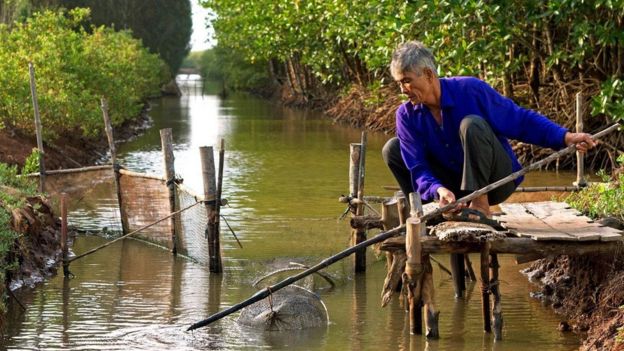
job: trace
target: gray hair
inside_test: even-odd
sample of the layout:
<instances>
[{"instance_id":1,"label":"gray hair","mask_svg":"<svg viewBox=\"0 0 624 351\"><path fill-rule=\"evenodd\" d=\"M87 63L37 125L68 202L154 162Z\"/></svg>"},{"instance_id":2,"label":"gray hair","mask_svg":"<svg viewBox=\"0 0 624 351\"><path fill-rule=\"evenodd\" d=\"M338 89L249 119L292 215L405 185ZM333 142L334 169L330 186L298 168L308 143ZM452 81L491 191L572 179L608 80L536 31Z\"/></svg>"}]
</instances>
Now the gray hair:
<instances>
[{"instance_id":1,"label":"gray hair","mask_svg":"<svg viewBox=\"0 0 624 351\"><path fill-rule=\"evenodd\" d=\"M419 75L422 74L423 68L428 68L435 74L437 74L436 62L431 50L426 47L421 41L409 41L398 46L392 56L392 60L390 66L390 70L393 77L395 77L405 72L413 72Z\"/></svg>"}]
</instances>

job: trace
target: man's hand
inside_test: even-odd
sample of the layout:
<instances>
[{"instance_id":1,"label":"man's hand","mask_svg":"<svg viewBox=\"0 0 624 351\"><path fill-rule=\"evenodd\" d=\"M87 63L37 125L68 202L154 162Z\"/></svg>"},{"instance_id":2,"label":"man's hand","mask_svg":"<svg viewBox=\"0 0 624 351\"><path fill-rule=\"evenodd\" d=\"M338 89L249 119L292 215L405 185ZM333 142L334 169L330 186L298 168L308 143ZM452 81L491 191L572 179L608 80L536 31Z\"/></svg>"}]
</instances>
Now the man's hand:
<instances>
[{"instance_id":1,"label":"man's hand","mask_svg":"<svg viewBox=\"0 0 624 351\"><path fill-rule=\"evenodd\" d=\"M443 207L447 205L456 201L456 198L453 192L448 189L444 187L437 188L437 192L439 196L439 207ZM464 205L466 204L458 204L458 206L454 209L457 210L461 208L466 206Z\"/></svg>"},{"instance_id":2,"label":"man's hand","mask_svg":"<svg viewBox=\"0 0 624 351\"><path fill-rule=\"evenodd\" d=\"M574 144L576 148L579 152L584 153L596 146L596 141L592 138L590 134L586 133L575 133L567 132L564 137L564 141L567 146Z\"/></svg>"}]
</instances>

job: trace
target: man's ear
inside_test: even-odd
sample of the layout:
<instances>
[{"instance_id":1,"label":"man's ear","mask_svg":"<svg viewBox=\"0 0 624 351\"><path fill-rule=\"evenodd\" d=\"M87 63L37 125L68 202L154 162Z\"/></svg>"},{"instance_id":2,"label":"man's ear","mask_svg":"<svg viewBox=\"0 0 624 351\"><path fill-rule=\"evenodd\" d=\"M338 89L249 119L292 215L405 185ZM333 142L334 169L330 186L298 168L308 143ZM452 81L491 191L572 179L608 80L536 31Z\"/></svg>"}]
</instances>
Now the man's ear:
<instances>
[{"instance_id":1,"label":"man's ear","mask_svg":"<svg viewBox=\"0 0 624 351\"><path fill-rule=\"evenodd\" d=\"M428 80L432 80L436 78L436 76L433 71L429 68L426 67L422 69L423 73L426 77Z\"/></svg>"}]
</instances>

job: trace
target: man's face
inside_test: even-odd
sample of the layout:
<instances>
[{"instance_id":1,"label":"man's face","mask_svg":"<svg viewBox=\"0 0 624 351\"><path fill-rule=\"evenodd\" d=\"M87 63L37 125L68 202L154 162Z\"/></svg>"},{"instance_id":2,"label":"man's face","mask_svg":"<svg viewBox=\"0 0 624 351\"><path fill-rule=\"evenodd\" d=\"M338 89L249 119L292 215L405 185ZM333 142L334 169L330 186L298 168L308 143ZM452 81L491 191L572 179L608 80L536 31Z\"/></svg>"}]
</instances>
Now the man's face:
<instances>
[{"instance_id":1,"label":"man's face","mask_svg":"<svg viewBox=\"0 0 624 351\"><path fill-rule=\"evenodd\" d=\"M426 102L425 99L432 93L432 82L426 69L424 69L420 74L410 71L402 72L394 77L400 88L402 94L405 94L414 105Z\"/></svg>"}]
</instances>

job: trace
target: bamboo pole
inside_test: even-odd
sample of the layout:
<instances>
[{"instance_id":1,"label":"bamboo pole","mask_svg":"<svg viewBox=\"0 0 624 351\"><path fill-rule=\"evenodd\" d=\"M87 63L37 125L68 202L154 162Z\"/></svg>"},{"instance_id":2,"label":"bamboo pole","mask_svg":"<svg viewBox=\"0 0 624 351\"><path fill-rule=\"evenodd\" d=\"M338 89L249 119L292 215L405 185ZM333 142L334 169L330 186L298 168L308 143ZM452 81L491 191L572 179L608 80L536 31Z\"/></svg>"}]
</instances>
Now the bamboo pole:
<instances>
[{"instance_id":1,"label":"bamboo pole","mask_svg":"<svg viewBox=\"0 0 624 351\"><path fill-rule=\"evenodd\" d=\"M502 315L501 296L499 286L499 269L500 265L499 265L496 253L490 253L490 260L489 264L490 272L490 280L489 284L491 293L493 298L492 313L492 324L494 335L494 340L498 341L502 340L503 317Z\"/></svg>"},{"instance_id":2,"label":"bamboo pole","mask_svg":"<svg viewBox=\"0 0 624 351\"><path fill-rule=\"evenodd\" d=\"M70 169L48 170L45 173L45 175L65 174L94 171L107 169L111 169L111 165L107 164L106 165L90 166L86 167L74 168ZM40 173L37 172L33 173L29 173L23 176L30 177L40 176Z\"/></svg>"},{"instance_id":3,"label":"bamboo pole","mask_svg":"<svg viewBox=\"0 0 624 351\"><path fill-rule=\"evenodd\" d=\"M116 155L116 149L114 140L112 124L108 112L108 104L106 98L101 98L101 109L103 113L103 117L108 141L111 154L111 160L115 181L115 187L119 208L122 228L122 232L125 236L129 231L129 225L126 211L123 205L121 184L120 181L121 176L120 171L120 167L117 162Z\"/></svg>"},{"instance_id":4,"label":"bamboo pole","mask_svg":"<svg viewBox=\"0 0 624 351\"><path fill-rule=\"evenodd\" d=\"M70 277L68 255L68 236L67 213L67 193L61 193L61 240L62 261L64 277Z\"/></svg>"},{"instance_id":5,"label":"bamboo pole","mask_svg":"<svg viewBox=\"0 0 624 351\"><path fill-rule=\"evenodd\" d=\"M405 274L403 283L407 288L407 299L409 306L410 334L414 334L418 335L422 334L422 280L424 268L422 262L423 259L420 238L424 230L426 230L426 224L420 221L423 213L420 195L418 192L409 194L410 200L411 215L406 222L406 233L405 242L407 258L405 266Z\"/></svg>"},{"instance_id":6,"label":"bamboo pole","mask_svg":"<svg viewBox=\"0 0 624 351\"><path fill-rule=\"evenodd\" d=\"M220 211L222 204L223 175L224 169L224 164L225 148L224 139L221 139L220 143L219 156L218 160L219 164L217 180L217 188L215 208L216 214L215 212L214 230L216 234L217 232L216 239L217 243L216 244L219 253L219 257L221 257L220 250ZM234 234L235 238L237 236Z\"/></svg>"},{"instance_id":7,"label":"bamboo pole","mask_svg":"<svg viewBox=\"0 0 624 351\"><path fill-rule=\"evenodd\" d=\"M200 147L200 154L202 170L202 175L204 187L204 202L207 213L208 221L205 231L208 243L209 259L209 268L212 273L222 273L222 268L218 232L215 232L216 210L217 195L216 182L216 173L215 169L213 147L211 146Z\"/></svg>"},{"instance_id":8,"label":"bamboo pole","mask_svg":"<svg viewBox=\"0 0 624 351\"><path fill-rule=\"evenodd\" d=\"M584 161L584 155L578 151L576 151L577 171L577 176L576 181L572 184L580 188L587 186L587 182L585 178ZM583 133L583 113L584 115L583 106L583 96L581 92L576 94L576 133Z\"/></svg>"},{"instance_id":9,"label":"bamboo pole","mask_svg":"<svg viewBox=\"0 0 624 351\"><path fill-rule=\"evenodd\" d=\"M176 196L175 171L174 160L172 128L160 129L161 144L163 156L164 174L168 191L169 207L169 212L172 213L176 212ZM173 255L177 255L177 233L176 222L179 222L179 218L175 216L171 216L169 220L171 243L172 241L171 251Z\"/></svg>"},{"instance_id":10,"label":"bamboo pole","mask_svg":"<svg viewBox=\"0 0 624 351\"><path fill-rule=\"evenodd\" d=\"M36 88L35 73L35 69L33 63L29 61L30 87L35 120L36 132L37 146L39 153L39 173L40 177L39 188L40 193L45 191L45 177L46 175L45 162L44 158L45 154L43 147L42 127L39 108Z\"/></svg>"}]
</instances>

